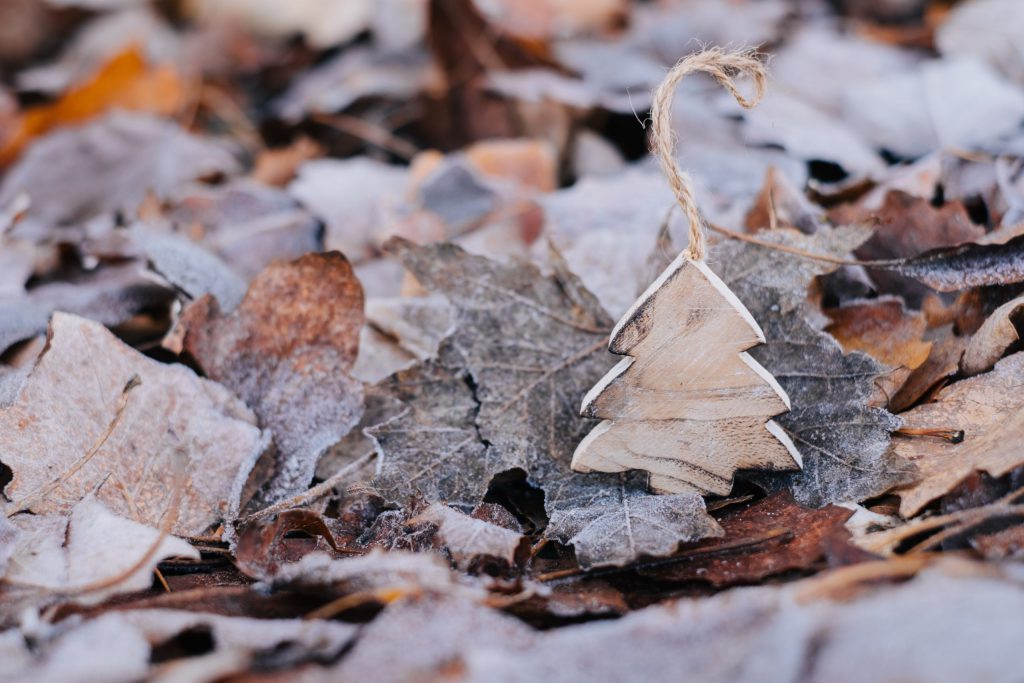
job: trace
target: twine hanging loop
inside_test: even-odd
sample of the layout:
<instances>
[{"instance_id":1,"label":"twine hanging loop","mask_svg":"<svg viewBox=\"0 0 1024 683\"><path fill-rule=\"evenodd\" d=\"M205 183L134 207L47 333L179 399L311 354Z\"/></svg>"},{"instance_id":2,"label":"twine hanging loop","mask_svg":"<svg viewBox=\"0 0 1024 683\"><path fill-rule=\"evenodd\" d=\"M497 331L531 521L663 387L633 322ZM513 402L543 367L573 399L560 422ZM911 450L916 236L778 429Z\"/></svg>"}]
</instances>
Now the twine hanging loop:
<instances>
[{"instance_id":1,"label":"twine hanging loop","mask_svg":"<svg viewBox=\"0 0 1024 683\"><path fill-rule=\"evenodd\" d=\"M671 108L677 86L689 74L699 71L707 73L732 94L741 107L750 109L757 105L765 93L767 78L766 68L751 49L729 52L716 47L683 58L671 69L654 93L651 114L653 123L650 143L652 153L657 156L678 203L689 223L689 256L695 260L703 260L706 254L706 232L703 218L696 203L691 176L679 166L675 158L675 136L672 129ZM753 97L748 100L738 89L733 79L744 74L752 78L755 90Z\"/></svg>"}]
</instances>

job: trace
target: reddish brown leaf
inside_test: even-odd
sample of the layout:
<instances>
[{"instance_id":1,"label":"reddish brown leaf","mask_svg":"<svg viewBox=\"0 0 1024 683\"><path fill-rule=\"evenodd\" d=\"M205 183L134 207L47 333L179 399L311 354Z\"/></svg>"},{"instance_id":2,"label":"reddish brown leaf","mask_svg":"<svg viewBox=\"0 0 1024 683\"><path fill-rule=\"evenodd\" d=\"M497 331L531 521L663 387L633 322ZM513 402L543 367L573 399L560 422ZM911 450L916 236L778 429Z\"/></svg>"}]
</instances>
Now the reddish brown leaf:
<instances>
[{"instance_id":1,"label":"reddish brown leaf","mask_svg":"<svg viewBox=\"0 0 1024 683\"><path fill-rule=\"evenodd\" d=\"M184 348L210 376L230 387L254 409L263 424L271 429L277 446L276 471L263 496L268 500L277 500L305 488L312 479L317 460L324 450L342 438L358 421L363 409L362 384L348 376L358 352L359 332L364 320L362 288L345 256L337 252L309 254L294 261L274 263L255 278L243 302L230 315L222 315L211 297L202 297L183 314Z\"/></svg>"},{"instance_id":2,"label":"reddish brown leaf","mask_svg":"<svg viewBox=\"0 0 1024 683\"><path fill-rule=\"evenodd\" d=\"M825 543L836 536L843 540L849 536L843 525L852 514L851 510L831 505L816 510L803 507L796 503L789 492L780 492L749 506L726 513L719 521L725 531L723 537L700 542L683 549L682 554L692 559L643 570L642 574L663 580L676 581L705 581L717 587L754 582L786 571L806 571L820 564L825 554Z\"/></svg>"}]
</instances>

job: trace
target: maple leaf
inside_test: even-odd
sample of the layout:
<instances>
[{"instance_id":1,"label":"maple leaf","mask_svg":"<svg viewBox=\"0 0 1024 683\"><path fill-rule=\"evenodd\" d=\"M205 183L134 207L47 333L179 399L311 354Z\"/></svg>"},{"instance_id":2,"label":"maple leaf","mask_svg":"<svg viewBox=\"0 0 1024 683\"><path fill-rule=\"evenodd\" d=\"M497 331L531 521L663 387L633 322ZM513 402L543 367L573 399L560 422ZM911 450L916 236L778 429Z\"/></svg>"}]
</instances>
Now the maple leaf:
<instances>
[{"instance_id":1,"label":"maple leaf","mask_svg":"<svg viewBox=\"0 0 1024 683\"><path fill-rule=\"evenodd\" d=\"M860 500L879 494L912 478L914 468L894 453L890 446L890 433L900 425L899 419L883 409L869 406L869 399L875 392L875 382L887 369L860 351L846 354L832 337L816 328L807 320L812 316L806 301L810 279L831 269L825 264L778 251L736 241L721 244L712 251L711 262L719 264L721 277L745 304L765 333L766 343L749 352L774 375L791 399L791 411L775 419L791 437L805 459L802 472L756 475L756 479L772 488L791 487L798 502L814 506ZM845 254L867 236L863 229L848 227L805 237L795 232L761 233L764 239L774 239L818 253Z\"/></svg>"},{"instance_id":2,"label":"maple leaf","mask_svg":"<svg viewBox=\"0 0 1024 683\"><path fill-rule=\"evenodd\" d=\"M359 331L363 323L363 290L346 258L336 251L323 254L310 254L296 260L272 264L253 281L242 303L230 314L222 315L209 295L195 302L182 317L183 349L196 359L210 377L222 382L244 399L272 432L277 449L276 471L264 494L269 503L303 489L311 482L319 456L357 424L363 409L362 384L348 375L358 353Z\"/></svg>"},{"instance_id":3,"label":"maple leaf","mask_svg":"<svg viewBox=\"0 0 1024 683\"><path fill-rule=\"evenodd\" d=\"M201 378L185 366L161 364L126 346L98 323L58 312L51 321L48 345L21 386L12 405L0 409L0 461L12 469L13 477L5 491L13 510L29 510L38 514L65 514L98 485L97 499L118 515L157 528L166 511L166 492L175 460L181 454L187 458L184 491L172 533L197 536L212 525L233 518L239 507L243 484L268 441L255 425L255 416L223 386ZM141 383L127 390L134 377Z\"/></svg>"},{"instance_id":4,"label":"maple leaf","mask_svg":"<svg viewBox=\"0 0 1024 683\"><path fill-rule=\"evenodd\" d=\"M611 321L591 294L556 261L556 273L545 277L531 264L502 264L468 253L450 243L419 247L398 239L389 244L425 288L444 294L455 309L455 324L437 359L397 374L385 382L409 408L405 414L368 431L378 442L381 454L379 489L393 500L418 493L430 500L472 506L481 501L493 476L516 468L525 471L529 481L547 492L545 504L551 518L550 537L575 544L581 565L624 564L640 555L669 553L679 543L719 532L696 493L654 497L646 492L642 476L575 474L568 469L575 446L594 423L579 416L580 397L612 365L605 349Z\"/></svg>"}]
</instances>

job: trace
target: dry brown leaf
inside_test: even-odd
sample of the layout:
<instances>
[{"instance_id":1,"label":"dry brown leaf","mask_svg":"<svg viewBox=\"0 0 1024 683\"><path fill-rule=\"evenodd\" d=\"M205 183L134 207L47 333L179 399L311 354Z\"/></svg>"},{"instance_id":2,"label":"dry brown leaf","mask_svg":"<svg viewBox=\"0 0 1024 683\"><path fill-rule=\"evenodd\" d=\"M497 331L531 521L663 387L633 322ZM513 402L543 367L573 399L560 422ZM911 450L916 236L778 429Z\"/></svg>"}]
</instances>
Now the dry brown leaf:
<instances>
[{"instance_id":1,"label":"dry brown leaf","mask_svg":"<svg viewBox=\"0 0 1024 683\"><path fill-rule=\"evenodd\" d=\"M38 514L65 514L102 482L96 497L118 515L157 528L167 510L167 490L172 481L175 458L185 456L187 477L173 533L196 536L211 526L234 517L239 507L244 483L268 441L255 425L255 416L223 386L200 378L185 366L159 364L125 345L98 323L58 312L51 321L48 345L20 389L13 405L0 410L0 461L11 468L14 477L4 493L13 501L8 510L27 509ZM136 376L141 384L125 392L126 384Z\"/></svg>"},{"instance_id":2,"label":"dry brown leaf","mask_svg":"<svg viewBox=\"0 0 1024 683\"><path fill-rule=\"evenodd\" d=\"M70 91L54 103L27 110L19 118L13 130L9 131L0 144L0 166L5 166L15 159L24 147L34 139L58 127L81 123L113 108L144 111L165 115L172 115L183 107L186 97L186 86L174 69L168 66L150 68L137 46L132 46L103 65L90 81Z\"/></svg>"},{"instance_id":3,"label":"dry brown leaf","mask_svg":"<svg viewBox=\"0 0 1024 683\"><path fill-rule=\"evenodd\" d=\"M1017 297L1001 306L993 312L971 338L960 361L960 369L967 376L976 375L991 369L995 364L1020 338L1016 324L1020 322L1021 311L1024 307L1024 297Z\"/></svg>"},{"instance_id":4,"label":"dry brown leaf","mask_svg":"<svg viewBox=\"0 0 1024 683\"><path fill-rule=\"evenodd\" d=\"M1024 463L1024 452L1019 448L1024 435L1024 395L1019 391L1024 379L1024 353L1018 353L999 361L991 372L953 384L940 392L932 403L925 404L903 414L905 429L923 430L964 431L963 440L957 443L938 436L897 437L894 441L896 452L917 465L920 475L918 482L894 490L901 498L900 511L906 518L916 514L931 501L946 493L974 471L981 470L998 477Z\"/></svg>"},{"instance_id":5,"label":"dry brown leaf","mask_svg":"<svg viewBox=\"0 0 1024 683\"><path fill-rule=\"evenodd\" d=\"M362 288L348 261L338 252L306 255L294 261L274 263L254 279L242 303L228 315L221 314L210 296L199 300L186 311L180 323L184 331L183 347L211 377L224 383L253 408L264 426L271 430L277 449L276 470L264 496L269 503L297 492L310 485L318 457L356 425L363 411L362 384L348 375L358 355L359 332L364 322Z\"/></svg>"},{"instance_id":6,"label":"dry brown leaf","mask_svg":"<svg viewBox=\"0 0 1024 683\"><path fill-rule=\"evenodd\" d=\"M922 340L927 324L923 314L905 310L901 300L894 297L882 297L878 299L854 302L826 312L833 322L825 328L843 347L845 352L863 351L882 363L893 368L915 369L925 362L933 344Z\"/></svg>"},{"instance_id":7,"label":"dry brown leaf","mask_svg":"<svg viewBox=\"0 0 1024 683\"><path fill-rule=\"evenodd\" d=\"M725 533L723 537L704 541L684 548L681 552L681 561L641 570L641 574L660 580L683 581L707 581L716 587L755 582L786 571L808 571L823 563L828 542L841 542L850 536L843 525L853 513L848 509L830 505L816 510L803 507L796 503L789 492L780 492L751 505L730 510L717 519Z\"/></svg>"}]
</instances>

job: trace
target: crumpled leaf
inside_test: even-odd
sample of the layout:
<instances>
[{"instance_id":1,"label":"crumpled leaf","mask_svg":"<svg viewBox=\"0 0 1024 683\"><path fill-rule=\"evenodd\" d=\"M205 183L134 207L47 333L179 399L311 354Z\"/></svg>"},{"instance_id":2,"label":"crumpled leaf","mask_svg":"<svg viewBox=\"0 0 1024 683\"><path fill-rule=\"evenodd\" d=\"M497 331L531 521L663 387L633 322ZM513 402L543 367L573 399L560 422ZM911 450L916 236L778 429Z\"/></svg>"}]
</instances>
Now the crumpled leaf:
<instances>
[{"instance_id":1,"label":"crumpled leaf","mask_svg":"<svg viewBox=\"0 0 1024 683\"><path fill-rule=\"evenodd\" d=\"M161 196L182 183L215 174L229 174L239 169L238 161L224 144L189 134L174 123L145 114L116 112L77 128L62 129L37 140L9 171L0 185L0 205L4 205L21 192L28 193L32 203L25 217L16 226L12 233L36 238L56 236L55 229L120 212L132 216L150 191Z\"/></svg>"},{"instance_id":2,"label":"crumpled leaf","mask_svg":"<svg viewBox=\"0 0 1024 683\"><path fill-rule=\"evenodd\" d=\"M934 249L895 267L896 272L915 279L938 291L949 292L980 286L1017 283L1024 280L1024 234L1001 244L968 244L948 249Z\"/></svg>"},{"instance_id":3,"label":"crumpled leaf","mask_svg":"<svg viewBox=\"0 0 1024 683\"><path fill-rule=\"evenodd\" d=\"M635 473L598 476L571 474L545 482L550 521L545 535L573 546L580 566L586 569L600 565L624 565L643 556L662 556L672 554L680 543L721 536L724 531L707 513L703 499L697 494L652 495L647 492L646 474Z\"/></svg>"},{"instance_id":4,"label":"crumpled leaf","mask_svg":"<svg viewBox=\"0 0 1024 683\"><path fill-rule=\"evenodd\" d=\"M363 290L348 261L338 252L306 255L294 261L273 263L254 280L241 304L231 314L223 315L209 296L196 302L179 322L184 329L183 346L211 378L223 382L252 407L263 425L271 430L277 448L276 471L263 494L269 503L304 489L312 480L317 460L327 447L338 441L358 422L363 409L362 384L348 375L358 353L359 331L363 324Z\"/></svg>"},{"instance_id":5,"label":"crumpled leaf","mask_svg":"<svg viewBox=\"0 0 1024 683\"><path fill-rule=\"evenodd\" d=\"M7 583L16 593L20 587L57 595L67 595L72 601L82 604L98 604L111 595L147 589L152 582L152 573L158 563L169 557L200 558L199 551L182 539L163 536L159 530L114 514L96 498L96 494L90 494L75 505L68 517L57 515L17 515L12 520L19 531L9 567L0 584ZM168 504L175 494L168 492L163 503ZM102 584L119 578L108 587Z\"/></svg>"},{"instance_id":6,"label":"crumpled leaf","mask_svg":"<svg viewBox=\"0 0 1024 683\"><path fill-rule=\"evenodd\" d=\"M438 539L459 569L466 571L480 561L497 560L513 568L525 558L529 547L527 540L522 534L481 519L477 519L443 504L433 503L409 521L410 524L428 523L436 526Z\"/></svg>"},{"instance_id":7,"label":"crumpled leaf","mask_svg":"<svg viewBox=\"0 0 1024 683\"><path fill-rule=\"evenodd\" d=\"M400 500L419 494L428 500L472 507L481 501L493 476L515 469L523 470L531 483L546 490L545 504L551 519L548 536L574 545L581 566L627 563L640 555L670 553L680 541L691 541L719 531L697 495L652 496L646 493L643 476L576 474L569 469L573 449L592 424L579 416L579 399L612 363L605 350L610 319L574 276L562 270L544 278L533 265L503 264L468 254L450 243L418 247L397 239L389 244L424 287L446 295L456 312L453 332L443 344L438 358L397 374L383 385L410 407L407 413L367 432L379 442L380 454L378 487L389 499Z\"/></svg>"},{"instance_id":8,"label":"crumpled leaf","mask_svg":"<svg viewBox=\"0 0 1024 683\"><path fill-rule=\"evenodd\" d=\"M36 514L65 514L102 482L96 498L118 515L157 528L167 508L167 488L171 483L174 459L184 456L186 476L179 513L170 531L182 535L198 535L212 525L232 519L238 511L244 483L267 441L255 424L255 416L223 386L200 378L185 366L160 364L124 345L100 324L58 312L51 321L48 345L26 379L12 406L0 408L0 460L14 472L5 492L15 508L25 507ZM126 384L137 376L141 384L125 392Z\"/></svg>"},{"instance_id":9,"label":"crumpled leaf","mask_svg":"<svg viewBox=\"0 0 1024 683\"><path fill-rule=\"evenodd\" d=\"M1024 433L1024 398L1019 389L1024 380L1024 353L1017 353L999 361L992 371L953 384L941 391L932 402L924 404L902 414L905 429L963 431L963 439L956 442L937 436L901 437L895 441L896 453L915 463L921 475L917 482L894 490L901 498L900 513L907 517L917 514L928 503L946 493L974 471L984 471L993 476L1000 476L1024 463L1024 454L1019 447Z\"/></svg>"},{"instance_id":10,"label":"crumpled leaf","mask_svg":"<svg viewBox=\"0 0 1024 683\"><path fill-rule=\"evenodd\" d=\"M845 354L837 342L809 322L811 315L805 300L810 279L830 269L821 263L736 241L717 245L709 259L713 267L747 307L766 335L767 342L749 352L775 376L790 398L792 410L776 419L803 454L803 471L754 476L770 488L789 487L800 504L812 506L863 500L909 480L914 469L891 451L889 434L900 425L900 420L882 408L869 407L877 379L886 372L884 367L860 352ZM816 253L845 254L865 239L864 228L844 228L807 237L794 233L760 233L762 239L778 239Z\"/></svg>"},{"instance_id":11,"label":"crumpled leaf","mask_svg":"<svg viewBox=\"0 0 1024 683\"><path fill-rule=\"evenodd\" d=\"M683 553L688 559L675 563L639 569L640 574L662 581L704 581L718 587L755 582L788 571L807 571L820 564L827 551L826 543L843 541L850 536L843 525L854 512L843 507L827 506L818 510L805 508L796 503L789 492L776 493L751 505L729 510L717 519L724 531L722 537L701 542L686 548Z\"/></svg>"},{"instance_id":12,"label":"crumpled leaf","mask_svg":"<svg viewBox=\"0 0 1024 683\"><path fill-rule=\"evenodd\" d=\"M1024 297L1018 297L1000 306L992 313L970 339L960 361L961 372L966 376L972 376L992 369L995 364L1020 338L1017 325L1022 322L1021 314L1024 309Z\"/></svg>"}]
</instances>

